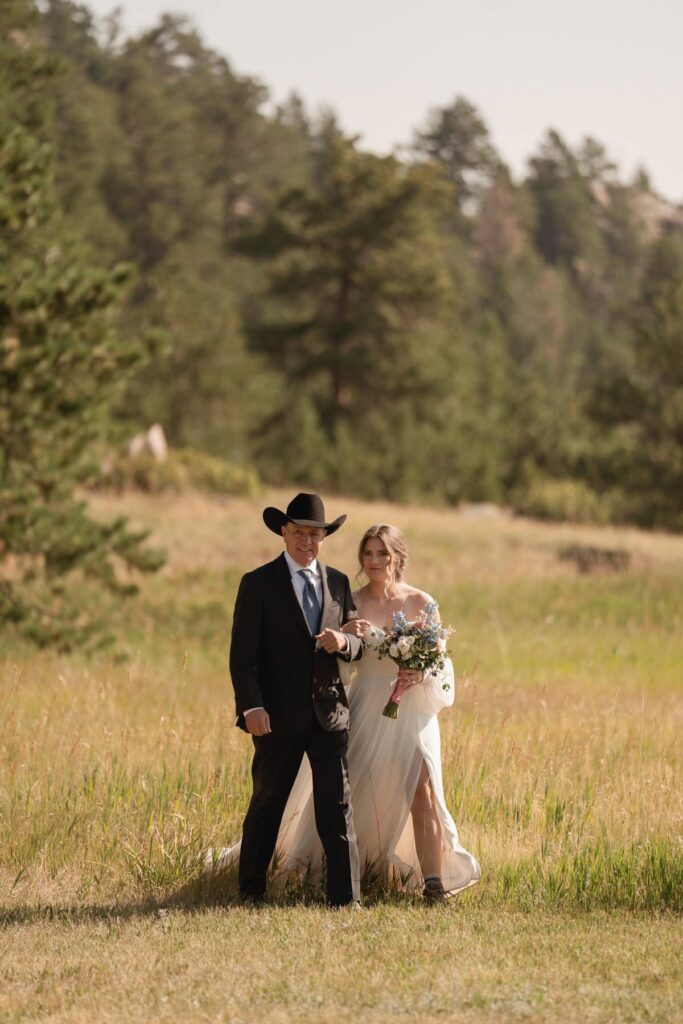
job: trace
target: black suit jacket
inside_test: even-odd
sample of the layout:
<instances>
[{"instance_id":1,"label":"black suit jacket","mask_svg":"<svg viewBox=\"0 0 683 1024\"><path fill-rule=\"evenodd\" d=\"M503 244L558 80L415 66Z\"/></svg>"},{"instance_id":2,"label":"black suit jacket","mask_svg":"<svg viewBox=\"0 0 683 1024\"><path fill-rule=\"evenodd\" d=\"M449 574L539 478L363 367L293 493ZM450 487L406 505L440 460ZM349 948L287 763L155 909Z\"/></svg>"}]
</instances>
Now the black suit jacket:
<instances>
[{"instance_id":1,"label":"black suit jacket","mask_svg":"<svg viewBox=\"0 0 683 1024\"><path fill-rule=\"evenodd\" d=\"M283 555L245 575L241 581L236 600L232 629L230 668L235 695L238 727L245 728L243 711L260 706L269 713L273 734L294 734L303 732L310 726L314 715L326 731L340 731L348 728L349 715L346 695L339 677L337 656L349 661L361 657L362 643L359 638L349 635L349 650L346 654L332 655L316 648L303 612L295 594L288 565ZM323 604L320 631L328 627L339 630L343 624L357 616L348 579L344 574L318 562L323 587Z\"/></svg>"}]
</instances>

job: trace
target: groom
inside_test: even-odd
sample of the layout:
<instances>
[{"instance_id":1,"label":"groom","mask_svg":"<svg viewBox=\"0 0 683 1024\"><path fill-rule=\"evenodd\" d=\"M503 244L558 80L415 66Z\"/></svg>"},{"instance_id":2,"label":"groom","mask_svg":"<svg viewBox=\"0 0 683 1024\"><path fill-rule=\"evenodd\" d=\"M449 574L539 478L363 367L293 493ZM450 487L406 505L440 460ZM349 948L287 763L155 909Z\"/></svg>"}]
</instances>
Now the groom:
<instances>
[{"instance_id":1,"label":"groom","mask_svg":"<svg viewBox=\"0 0 683 1024\"><path fill-rule=\"evenodd\" d=\"M235 606L231 642L230 669L236 698L237 724L251 734L255 750L252 765L253 793L244 822L239 867L239 891L245 903L261 903L265 892L267 867L273 855L284 808L305 753L311 764L316 825L327 859L327 896L330 906L341 906L359 901L359 863L349 792L346 758L349 714L345 691L338 674L337 657L350 661L362 655L361 639L339 631L344 623L357 617L347 577L317 560L324 538L336 532L347 517L341 516L329 524L319 495L300 493L290 502L285 513L271 506L262 512L266 526L284 539L285 550L279 557L247 574L241 580Z\"/></svg>"}]
</instances>

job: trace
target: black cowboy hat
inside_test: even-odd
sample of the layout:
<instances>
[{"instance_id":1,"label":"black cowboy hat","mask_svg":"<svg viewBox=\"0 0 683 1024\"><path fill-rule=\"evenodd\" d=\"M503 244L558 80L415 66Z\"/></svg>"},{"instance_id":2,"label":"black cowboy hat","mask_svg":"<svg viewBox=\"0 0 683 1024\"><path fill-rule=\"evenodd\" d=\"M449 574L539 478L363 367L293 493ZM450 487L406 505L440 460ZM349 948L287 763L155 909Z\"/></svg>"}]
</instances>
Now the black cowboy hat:
<instances>
[{"instance_id":1,"label":"black cowboy hat","mask_svg":"<svg viewBox=\"0 0 683 1024\"><path fill-rule=\"evenodd\" d=\"M299 493L291 500L285 513L273 507L267 507L263 512L263 519L267 527L276 534L281 535L281 529L286 523L291 522L297 525L314 527L324 529L328 535L335 533L347 518L344 514L329 524L325 520L325 512L322 499L317 494Z\"/></svg>"}]
</instances>

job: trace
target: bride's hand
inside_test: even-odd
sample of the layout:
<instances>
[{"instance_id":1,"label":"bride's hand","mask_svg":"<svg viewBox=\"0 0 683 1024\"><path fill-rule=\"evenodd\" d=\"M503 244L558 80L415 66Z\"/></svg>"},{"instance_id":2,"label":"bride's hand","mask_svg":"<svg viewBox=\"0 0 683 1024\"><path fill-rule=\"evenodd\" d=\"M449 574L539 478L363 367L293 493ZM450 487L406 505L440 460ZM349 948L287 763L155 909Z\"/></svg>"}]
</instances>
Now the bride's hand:
<instances>
[{"instance_id":1,"label":"bride's hand","mask_svg":"<svg viewBox=\"0 0 683 1024\"><path fill-rule=\"evenodd\" d=\"M357 637L362 637L367 629L373 624L368 621L370 620L360 619L355 619L345 623L342 627L342 632L353 635Z\"/></svg>"},{"instance_id":2,"label":"bride's hand","mask_svg":"<svg viewBox=\"0 0 683 1024\"><path fill-rule=\"evenodd\" d=\"M405 687L411 687L424 681L424 672L419 670L400 668L398 674L398 681Z\"/></svg>"}]
</instances>

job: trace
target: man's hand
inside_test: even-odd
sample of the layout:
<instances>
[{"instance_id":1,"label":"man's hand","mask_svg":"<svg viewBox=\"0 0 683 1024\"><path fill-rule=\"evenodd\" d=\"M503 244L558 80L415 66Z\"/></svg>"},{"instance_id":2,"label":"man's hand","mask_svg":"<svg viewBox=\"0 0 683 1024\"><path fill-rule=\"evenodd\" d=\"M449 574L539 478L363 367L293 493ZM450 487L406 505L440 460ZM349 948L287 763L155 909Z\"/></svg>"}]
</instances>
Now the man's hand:
<instances>
[{"instance_id":1,"label":"man's hand","mask_svg":"<svg viewBox=\"0 0 683 1024\"><path fill-rule=\"evenodd\" d=\"M250 711L245 715L245 724L248 732L255 736L262 736L271 733L270 719L268 713L262 708L258 708Z\"/></svg>"},{"instance_id":2,"label":"man's hand","mask_svg":"<svg viewBox=\"0 0 683 1024\"><path fill-rule=\"evenodd\" d=\"M314 638L319 641L321 648L325 650L328 654L334 654L341 650L345 650L348 642L346 636L341 632L326 628L323 632Z\"/></svg>"}]
</instances>

